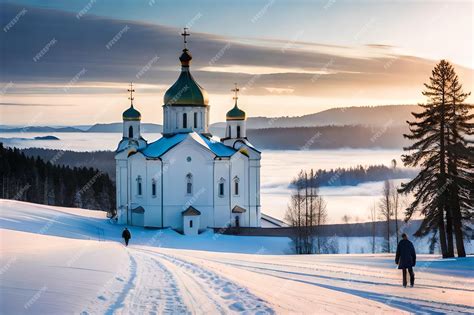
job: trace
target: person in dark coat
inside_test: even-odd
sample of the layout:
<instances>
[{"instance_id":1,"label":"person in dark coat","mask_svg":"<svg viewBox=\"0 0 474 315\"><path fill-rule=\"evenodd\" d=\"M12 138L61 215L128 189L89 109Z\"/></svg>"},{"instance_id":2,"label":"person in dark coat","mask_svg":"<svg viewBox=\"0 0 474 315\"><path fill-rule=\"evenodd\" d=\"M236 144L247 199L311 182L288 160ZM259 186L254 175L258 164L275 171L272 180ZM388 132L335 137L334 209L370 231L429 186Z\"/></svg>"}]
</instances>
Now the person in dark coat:
<instances>
[{"instance_id":1,"label":"person in dark coat","mask_svg":"<svg viewBox=\"0 0 474 315\"><path fill-rule=\"evenodd\" d=\"M407 269L410 275L410 286L413 287L414 285L415 276L412 268L416 265L416 254L415 249L411 241L409 241L407 236L404 232L402 235L402 239L399 243L397 247L396 255L395 259L395 263L398 264L398 269L402 269L403 279L403 286L406 287L407 285Z\"/></svg>"},{"instance_id":2,"label":"person in dark coat","mask_svg":"<svg viewBox=\"0 0 474 315\"><path fill-rule=\"evenodd\" d=\"M129 240L131 239L131 235L130 231L126 228L125 228L122 233L122 237L125 241L125 245L128 246Z\"/></svg>"}]
</instances>

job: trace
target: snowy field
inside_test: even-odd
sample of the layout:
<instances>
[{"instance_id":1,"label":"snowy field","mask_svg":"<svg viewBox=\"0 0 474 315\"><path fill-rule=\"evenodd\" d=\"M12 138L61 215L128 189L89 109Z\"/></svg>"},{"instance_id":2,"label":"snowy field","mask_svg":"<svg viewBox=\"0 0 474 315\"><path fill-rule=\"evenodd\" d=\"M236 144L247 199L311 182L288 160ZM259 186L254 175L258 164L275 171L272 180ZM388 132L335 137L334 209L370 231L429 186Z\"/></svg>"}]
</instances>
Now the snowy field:
<instances>
[{"instance_id":1,"label":"snowy field","mask_svg":"<svg viewBox=\"0 0 474 315\"><path fill-rule=\"evenodd\" d=\"M383 313L474 313L474 258L442 260L435 255L420 255L415 271L417 280L415 288L402 288L400 271L396 269L393 255L287 255L290 245L289 238L245 237L217 235L207 232L196 237L186 237L171 231L131 229L133 236L130 248L123 247L119 238L122 227L110 223L102 212L46 206L14 201L0 200L0 314L141 314L182 313L211 314L243 313L248 314L333 313L337 314L360 313L378 314Z\"/></svg>"}]
</instances>

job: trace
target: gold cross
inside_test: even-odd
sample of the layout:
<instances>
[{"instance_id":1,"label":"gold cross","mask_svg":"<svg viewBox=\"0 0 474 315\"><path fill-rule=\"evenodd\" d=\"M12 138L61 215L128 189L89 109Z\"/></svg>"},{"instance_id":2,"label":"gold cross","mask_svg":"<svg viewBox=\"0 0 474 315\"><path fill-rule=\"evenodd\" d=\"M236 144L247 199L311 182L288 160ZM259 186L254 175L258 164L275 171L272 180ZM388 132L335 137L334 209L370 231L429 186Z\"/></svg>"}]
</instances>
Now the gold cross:
<instances>
[{"instance_id":1,"label":"gold cross","mask_svg":"<svg viewBox=\"0 0 474 315\"><path fill-rule=\"evenodd\" d=\"M135 90L133 88L133 84L134 83L130 82L130 89L126 90L129 92L130 92L130 96L129 98L131 101L132 106L133 104L133 99L134 101L133 92L135 92Z\"/></svg>"},{"instance_id":2,"label":"gold cross","mask_svg":"<svg viewBox=\"0 0 474 315\"><path fill-rule=\"evenodd\" d=\"M237 83L235 83L234 82L235 88L230 91L234 92L234 96L233 99L237 101L238 97L238 92L241 90L237 87Z\"/></svg>"},{"instance_id":3,"label":"gold cross","mask_svg":"<svg viewBox=\"0 0 474 315\"><path fill-rule=\"evenodd\" d=\"M181 35L183 36L184 40L184 46L185 50L187 48L186 46L187 42L186 37L191 35L188 33L187 32L188 28L186 27L185 26L184 31Z\"/></svg>"}]
</instances>

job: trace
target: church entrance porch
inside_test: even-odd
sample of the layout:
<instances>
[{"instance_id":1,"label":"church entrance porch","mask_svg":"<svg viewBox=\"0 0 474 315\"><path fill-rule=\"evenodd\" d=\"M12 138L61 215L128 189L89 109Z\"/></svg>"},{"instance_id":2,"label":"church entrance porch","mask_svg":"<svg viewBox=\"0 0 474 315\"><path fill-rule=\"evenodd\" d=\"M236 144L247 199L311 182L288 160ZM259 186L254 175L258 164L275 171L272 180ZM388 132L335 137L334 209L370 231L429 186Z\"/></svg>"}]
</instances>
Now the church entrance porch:
<instances>
[{"instance_id":1,"label":"church entrance porch","mask_svg":"<svg viewBox=\"0 0 474 315\"><path fill-rule=\"evenodd\" d=\"M183 231L184 235L198 235L199 231L200 221L201 212L190 205L186 210L182 212L183 222Z\"/></svg>"}]
</instances>

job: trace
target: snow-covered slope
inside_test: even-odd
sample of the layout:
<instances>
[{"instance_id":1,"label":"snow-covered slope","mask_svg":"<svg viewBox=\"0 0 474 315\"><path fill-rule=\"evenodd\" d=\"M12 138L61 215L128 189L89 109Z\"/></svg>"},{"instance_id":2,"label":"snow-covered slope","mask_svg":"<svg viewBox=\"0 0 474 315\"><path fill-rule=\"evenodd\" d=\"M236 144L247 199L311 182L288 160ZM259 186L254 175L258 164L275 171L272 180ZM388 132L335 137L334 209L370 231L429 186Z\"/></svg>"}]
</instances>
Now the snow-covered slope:
<instances>
[{"instance_id":1,"label":"snow-covered slope","mask_svg":"<svg viewBox=\"0 0 474 315\"><path fill-rule=\"evenodd\" d=\"M422 255L415 270L417 279L415 288L401 287L400 271L396 269L392 255L282 255L289 250L289 240L285 238L245 237L218 235L208 232L196 237L185 237L171 231L132 229L132 245L127 248L122 245L119 238L122 227L110 223L102 212L46 206L13 201L0 200L0 314L97 314L222 313L277 314L298 313L393 313L412 312L417 313L474 312L473 258L442 260L438 256Z\"/></svg>"}]
</instances>

